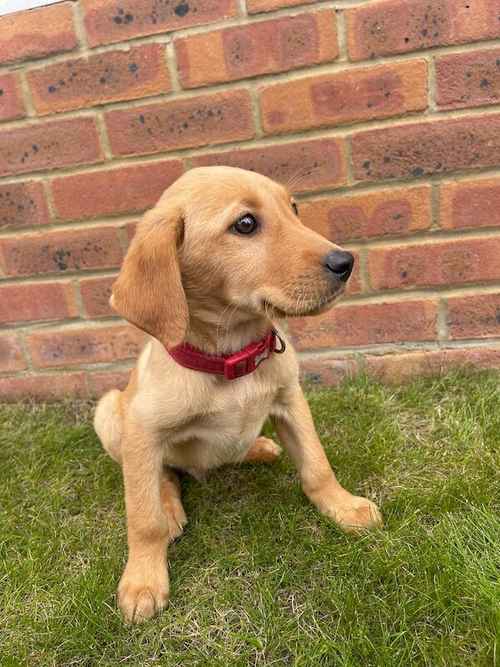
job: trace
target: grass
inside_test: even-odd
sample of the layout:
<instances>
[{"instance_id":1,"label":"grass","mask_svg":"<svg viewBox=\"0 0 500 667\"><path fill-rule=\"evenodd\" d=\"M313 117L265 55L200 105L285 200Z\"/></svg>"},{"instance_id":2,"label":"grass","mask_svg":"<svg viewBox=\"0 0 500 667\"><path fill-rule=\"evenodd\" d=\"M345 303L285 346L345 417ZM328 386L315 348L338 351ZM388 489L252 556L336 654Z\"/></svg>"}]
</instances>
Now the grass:
<instances>
[{"instance_id":1,"label":"grass","mask_svg":"<svg viewBox=\"0 0 500 667\"><path fill-rule=\"evenodd\" d=\"M30 666L204 665L215 666L278 665L315 666L500 665L500 518L500 397L498 376L457 374L442 379L419 381L401 388L388 388L362 378L344 384L340 389L309 393L319 434L341 479L350 489L379 501L387 521L384 530L358 537L345 536L311 507L300 492L292 466L286 458L273 466L229 468L218 471L204 484L185 478L183 488L189 523L183 537L170 548L171 602L166 613L140 627L124 627L115 608L114 592L125 560L124 506L119 469L101 450L92 429L87 406L0 406L0 666Z\"/></svg>"}]
</instances>

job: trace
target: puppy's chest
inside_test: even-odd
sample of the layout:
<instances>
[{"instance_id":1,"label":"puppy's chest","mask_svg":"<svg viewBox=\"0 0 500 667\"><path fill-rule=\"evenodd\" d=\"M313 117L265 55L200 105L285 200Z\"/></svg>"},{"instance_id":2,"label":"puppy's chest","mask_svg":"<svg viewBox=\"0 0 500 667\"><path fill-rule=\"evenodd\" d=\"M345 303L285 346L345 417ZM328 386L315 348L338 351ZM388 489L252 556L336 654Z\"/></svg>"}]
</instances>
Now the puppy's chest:
<instances>
[{"instance_id":1,"label":"puppy's chest","mask_svg":"<svg viewBox=\"0 0 500 667\"><path fill-rule=\"evenodd\" d=\"M263 387L254 382L238 384L234 383L226 385L223 391L209 392L202 403L193 407L193 416L183 424L173 430L170 440L177 443L186 442L234 448L240 447L244 451L255 439L259 433L263 423L270 411L277 391L269 387Z\"/></svg>"}]
</instances>

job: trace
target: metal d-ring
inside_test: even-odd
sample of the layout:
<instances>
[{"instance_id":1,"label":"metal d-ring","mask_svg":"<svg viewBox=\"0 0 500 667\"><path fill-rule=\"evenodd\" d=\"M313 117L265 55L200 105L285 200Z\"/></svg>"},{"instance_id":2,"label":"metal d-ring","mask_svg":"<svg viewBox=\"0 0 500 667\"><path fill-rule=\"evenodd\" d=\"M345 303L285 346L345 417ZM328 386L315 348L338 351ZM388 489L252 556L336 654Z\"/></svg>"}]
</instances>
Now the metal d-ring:
<instances>
[{"instance_id":1,"label":"metal d-ring","mask_svg":"<svg viewBox=\"0 0 500 667\"><path fill-rule=\"evenodd\" d=\"M281 354L285 352L286 348L286 344L282 337L279 334L276 329L273 329L273 332L277 340L279 340L280 344L280 348L278 350L275 346L274 352L278 354Z\"/></svg>"}]
</instances>

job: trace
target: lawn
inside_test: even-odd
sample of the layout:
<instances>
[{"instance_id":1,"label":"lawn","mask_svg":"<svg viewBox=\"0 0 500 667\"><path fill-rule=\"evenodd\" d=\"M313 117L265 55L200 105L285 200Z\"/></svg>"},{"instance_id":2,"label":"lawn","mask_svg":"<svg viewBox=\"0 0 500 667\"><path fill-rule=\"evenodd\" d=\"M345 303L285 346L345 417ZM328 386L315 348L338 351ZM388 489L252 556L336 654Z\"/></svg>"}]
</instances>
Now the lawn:
<instances>
[{"instance_id":1,"label":"lawn","mask_svg":"<svg viewBox=\"0 0 500 667\"><path fill-rule=\"evenodd\" d=\"M319 515L301 494L292 466L285 456L278 464L221 469L204 483L184 478L183 491L189 523L183 536L169 550L172 602L161 616L139 627L124 627L115 606L115 588L125 560L124 503L119 469L101 450L91 425L90 406L84 404L56 406L0 406L0 666L133 665L229 666L266 665L327 666L500 665L500 398L498 374L456 374L440 379L421 381L399 388L386 387L363 378L348 382L339 388L308 393L318 431L341 480L350 489L379 501L386 520L385 529L361 536L346 536Z\"/></svg>"}]
</instances>

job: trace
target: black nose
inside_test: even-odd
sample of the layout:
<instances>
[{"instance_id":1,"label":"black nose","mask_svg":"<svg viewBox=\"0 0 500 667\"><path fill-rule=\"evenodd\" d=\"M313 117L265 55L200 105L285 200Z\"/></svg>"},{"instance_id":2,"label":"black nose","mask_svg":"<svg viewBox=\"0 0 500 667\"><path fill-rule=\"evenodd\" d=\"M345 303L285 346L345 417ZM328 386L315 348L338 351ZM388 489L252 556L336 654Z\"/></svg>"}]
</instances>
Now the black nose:
<instances>
[{"instance_id":1,"label":"black nose","mask_svg":"<svg viewBox=\"0 0 500 667\"><path fill-rule=\"evenodd\" d=\"M350 252L336 250L331 252L325 257L324 262L325 267L335 275L335 277L344 282L348 280L352 272L354 264L354 257Z\"/></svg>"}]
</instances>

